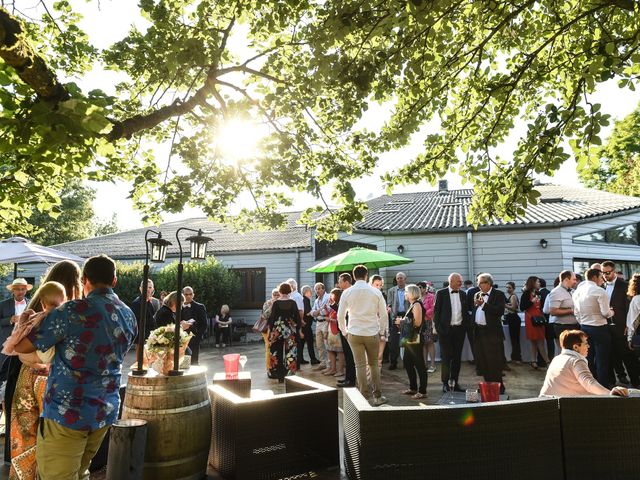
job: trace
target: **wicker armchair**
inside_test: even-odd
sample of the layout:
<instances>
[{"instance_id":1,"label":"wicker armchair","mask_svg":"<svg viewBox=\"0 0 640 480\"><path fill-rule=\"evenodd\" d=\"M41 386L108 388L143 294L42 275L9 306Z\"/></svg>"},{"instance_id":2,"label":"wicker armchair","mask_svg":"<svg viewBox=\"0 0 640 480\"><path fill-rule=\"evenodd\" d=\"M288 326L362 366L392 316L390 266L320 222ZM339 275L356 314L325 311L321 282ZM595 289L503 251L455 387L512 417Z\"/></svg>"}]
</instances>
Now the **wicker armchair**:
<instances>
[{"instance_id":1,"label":"wicker armchair","mask_svg":"<svg viewBox=\"0 0 640 480\"><path fill-rule=\"evenodd\" d=\"M637 453L640 449L640 398L598 397L572 397L559 399L562 431L564 446L564 455L566 480L600 479L617 480L640 478L640 457Z\"/></svg>"},{"instance_id":2,"label":"wicker armchair","mask_svg":"<svg viewBox=\"0 0 640 480\"><path fill-rule=\"evenodd\" d=\"M533 399L472 405L413 407L372 407L356 389L344 389L344 453L346 470L352 480L370 480L396 478L404 480L427 478L430 472L438 477L471 480L478 479L563 480L562 439L560 429L560 418L557 399Z\"/></svg>"},{"instance_id":3,"label":"wicker armchair","mask_svg":"<svg viewBox=\"0 0 640 480\"><path fill-rule=\"evenodd\" d=\"M339 466L338 390L298 377L285 377L285 394L257 400L242 398L218 385L209 386L212 412L212 441L208 463L225 478L277 479L319 469Z\"/></svg>"}]
</instances>

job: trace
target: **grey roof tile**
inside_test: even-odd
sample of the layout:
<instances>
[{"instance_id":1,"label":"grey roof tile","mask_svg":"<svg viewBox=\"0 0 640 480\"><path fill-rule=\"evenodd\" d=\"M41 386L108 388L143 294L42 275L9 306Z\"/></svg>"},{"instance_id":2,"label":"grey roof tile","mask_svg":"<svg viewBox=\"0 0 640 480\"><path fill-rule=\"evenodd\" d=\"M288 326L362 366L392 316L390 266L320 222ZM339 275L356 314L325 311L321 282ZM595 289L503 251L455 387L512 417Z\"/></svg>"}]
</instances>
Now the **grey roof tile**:
<instances>
[{"instance_id":1,"label":"grey roof tile","mask_svg":"<svg viewBox=\"0 0 640 480\"><path fill-rule=\"evenodd\" d=\"M177 256L179 252L175 236L176 231L181 227L185 227L216 232L206 235L214 239L209 245L208 251L215 254L263 251L279 251L311 248L311 233L305 226L295 223L301 213L288 213L287 224L284 230L251 231L244 233L237 233L203 217L182 220L162 224L157 228L151 227L162 232L164 238L172 242L168 249L167 256ZM117 259L123 259L144 258L145 252L144 237L147 227L56 245L55 248L75 254L85 258L102 253L107 254ZM189 255L189 243L183 240L194 233L182 232L180 236L184 254Z\"/></svg>"},{"instance_id":2,"label":"grey roof tile","mask_svg":"<svg viewBox=\"0 0 640 480\"><path fill-rule=\"evenodd\" d=\"M364 220L354 225L356 231L383 232L431 232L461 230L466 230L470 228L466 218L473 195L473 190L467 189L394 194L377 197L367 202L369 207ZM538 185L537 189L541 194L541 202L526 209L525 215L508 222L497 219L478 226L480 230L524 226L547 226L588 221L603 216L623 214L640 209L640 198L616 194L590 189L553 185Z\"/></svg>"}]
</instances>

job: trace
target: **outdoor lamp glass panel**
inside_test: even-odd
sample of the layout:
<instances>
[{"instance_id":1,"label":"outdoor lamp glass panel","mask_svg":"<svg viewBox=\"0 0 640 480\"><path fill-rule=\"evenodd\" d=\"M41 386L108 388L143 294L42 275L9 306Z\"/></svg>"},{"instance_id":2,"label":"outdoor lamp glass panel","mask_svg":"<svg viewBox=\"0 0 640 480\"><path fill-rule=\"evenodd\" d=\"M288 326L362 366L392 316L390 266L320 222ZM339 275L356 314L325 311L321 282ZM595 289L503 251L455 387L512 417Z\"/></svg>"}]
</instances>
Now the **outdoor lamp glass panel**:
<instances>
[{"instance_id":1,"label":"outdoor lamp glass panel","mask_svg":"<svg viewBox=\"0 0 640 480\"><path fill-rule=\"evenodd\" d=\"M190 242L191 248L190 248L192 260L202 260L206 258L206 251L208 242L212 240L211 238L203 236L200 231L197 235L187 238Z\"/></svg>"},{"instance_id":2,"label":"outdoor lamp glass panel","mask_svg":"<svg viewBox=\"0 0 640 480\"><path fill-rule=\"evenodd\" d=\"M150 258L151 262L157 263L161 263L165 261L167 252L167 246L172 243L162 238L153 238L148 240L148 242L151 246Z\"/></svg>"}]
</instances>

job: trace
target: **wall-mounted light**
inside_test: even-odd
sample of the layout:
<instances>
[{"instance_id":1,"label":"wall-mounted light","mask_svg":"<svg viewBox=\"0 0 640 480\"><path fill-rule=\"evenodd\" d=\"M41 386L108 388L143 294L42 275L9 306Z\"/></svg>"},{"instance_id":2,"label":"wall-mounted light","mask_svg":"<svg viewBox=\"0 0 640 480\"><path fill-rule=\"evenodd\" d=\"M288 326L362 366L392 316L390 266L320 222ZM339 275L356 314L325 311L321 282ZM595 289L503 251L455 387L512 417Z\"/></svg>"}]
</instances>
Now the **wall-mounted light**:
<instances>
[{"instance_id":1,"label":"wall-mounted light","mask_svg":"<svg viewBox=\"0 0 640 480\"><path fill-rule=\"evenodd\" d=\"M541 248L546 249L548 245L548 241L545 239L541 239L539 242Z\"/></svg>"},{"instance_id":2,"label":"wall-mounted light","mask_svg":"<svg viewBox=\"0 0 640 480\"><path fill-rule=\"evenodd\" d=\"M402 245L398 245L397 247L397 251L401 256L404 253L405 249L406 248Z\"/></svg>"}]
</instances>

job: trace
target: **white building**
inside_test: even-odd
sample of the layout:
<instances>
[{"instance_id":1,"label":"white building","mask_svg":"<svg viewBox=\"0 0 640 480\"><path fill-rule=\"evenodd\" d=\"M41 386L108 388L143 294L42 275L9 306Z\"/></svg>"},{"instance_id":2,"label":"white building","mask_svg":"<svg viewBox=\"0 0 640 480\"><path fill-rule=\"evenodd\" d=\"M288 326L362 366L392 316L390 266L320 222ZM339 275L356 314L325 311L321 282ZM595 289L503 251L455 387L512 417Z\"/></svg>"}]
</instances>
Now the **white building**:
<instances>
[{"instance_id":1,"label":"white building","mask_svg":"<svg viewBox=\"0 0 640 480\"><path fill-rule=\"evenodd\" d=\"M389 287L397 271L404 271L410 281L431 280L438 288L454 270L472 279L475 273L490 272L500 286L511 279L520 287L529 275L539 276L551 283L562 269L572 269L581 273L591 263L608 259L616 261L626 277L640 270L640 199L593 190L547 185L538 186L542 198L539 204L528 208L525 215L511 222L494 221L474 228L467 224L466 216L473 194L472 190L448 190L444 181L439 191L399 194L378 197L368 202L370 208L363 221L355 225L353 234L340 233L338 241L329 244L315 241L311 230L296 224L298 214L290 213L285 230L235 233L203 218L192 219L160 225L163 236L173 242L168 254L168 262L178 257L175 232L181 226L209 231L216 230L209 251L227 267L237 270L242 279L242 294L234 303L234 315L245 317L250 324L257 318L261 305L276 285L290 277L296 277L300 286L322 281L332 289L335 275L317 275L306 271L314 264L356 245L402 254L414 260L411 264L380 270ZM144 235L146 228L63 244L54 247L84 257L102 253L122 261L143 260L145 254ZM44 269L39 266L22 273L37 279Z\"/></svg>"}]
</instances>

